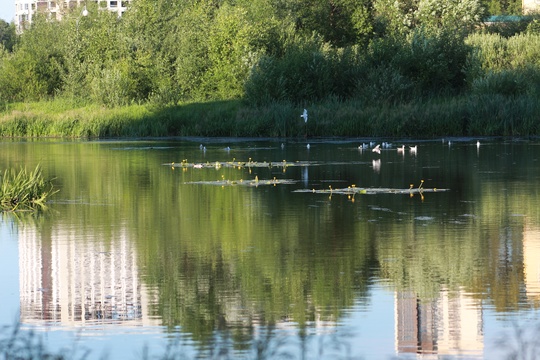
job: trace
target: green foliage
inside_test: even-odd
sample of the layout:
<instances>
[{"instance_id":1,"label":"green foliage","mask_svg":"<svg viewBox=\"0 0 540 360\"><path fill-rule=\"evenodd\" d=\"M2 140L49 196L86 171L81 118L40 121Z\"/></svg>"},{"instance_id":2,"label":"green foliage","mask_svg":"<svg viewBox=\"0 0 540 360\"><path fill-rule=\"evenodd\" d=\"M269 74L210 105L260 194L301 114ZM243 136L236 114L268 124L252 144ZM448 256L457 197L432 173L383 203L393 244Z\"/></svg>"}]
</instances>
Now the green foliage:
<instances>
[{"instance_id":1,"label":"green foliage","mask_svg":"<svg viewBox=\"0 0 540 360\"><path fill-rule=\"evenodd\" d=\"M505 69L514 69L540 66L540 35L536 34L523 34L514 36L510 38L505 38L500 35L480 34L468 36L465 42L478 50L476 56L482 68L486 71L497 71Z\"/></svg>"},{"instance_id":2,"label":"green foliage","mask_svg":"<svg viewBox=\"0 0 540 360\"><path fill-rule=\"evenodd\" d=\"M419 2L417 18L422 27L427 28L435 28L456 31L470 32L481 22L484 16L484 8L479 0L424 0Z\"/></svg>"},{"instance_id":3,"label":"green foliage","mask_svg":"<svg viewBox=\"0 0 540 360\"><path fill-rule=\"evenodd\" d=\"M38 164L34 170L29 172L22 167L18 172L13 169L5 170L0 181L0 209L4 211L29 210L43 209L47 198L54 193L51 181L45 180L42 174L41 168Z\"/></svg>"},{"instance_id":4,"label":"green foliage","mask_svg":"<svg viewBox=\"0 0 540 360\"><path fill-rule=\"evenodd\" d=\"M207 134L249 134L248 129L256 134L298 134L300 130L288 125L287 115L297 117L297 108L318 103L349 103L395 106L423 99L454 95L494 93L510 96L534 96L537 92L533 82L523 78L523 71L505 71L515 69L529 69L532 79L536 79L533 68L540 66L540 39L535 33L535 21L531 22L528 33L505 38L499 35L489 35L487 30L464 37L479 25L485 4L475 0L399 0L347 0L325 1L303 0L237 0L167 1L137 0L121 18L107 11L98 11L97 4L87 3L89 16L82 16L81 8L67 9L61 22L37 15L32 26L23 33L11 53L6 45L0 52L0 103L58 98L110 108L126 106L149 103L153 109L173 108L167 116L177 113L179 103L224 100L244 100L250 106L275 109L276 104L284 104L285 110L276 112L276 116L250 124L244 117L250 110L229 117L231 111L225 110L228 119L210 116L220 124L208 124ZM87 122L72 118L53 129L46 119L38 121L33 113L18 117L18 126L4 125L4 134L43 133L58 135L59 129L65 129L72 136L98 136L145 132L171 134L203 131L199 127L183 127L167 119L163 125L132 127L124 117ZM356 129L370 130L347 118L344 123ZM500 5L507 10L509 2Z\"/></svg>"},{"instance_id":5,"label":"green foliage","mask_svg":"<svg viewBox=\"0 0 540 360\"><path fill-rule=\"evenodd\" d=\"M326 42L338 47L348 46L360 43L366 43L372 37L373 27L373 20L372 15L373 1L369 0L343 0L329 1L307 0L296 0L282 3L281 5L292 15L296 28L300 35L309 36L313 33L320 35Z\"/></svg>"},{"instance_id":6,"label":"green foliage","mask_svg":"<svg viewBox=\"0 0 540 360\"><path fill-rule=\"evenodd\" d=\"M465 70L472 48L465 44L460 36L446 31L428 32L422 29L416 29L404 40L400 38L393 38L379 39L371 43L365 62L365 79L359 86L359 94L372 100L385 101L397 101L409 100L413 97L439 95L447 93L458 93L466 86Z\"/></svg>"},{"instance_id":7,"label":"green foliage","mask_svg":"<svg viewBox=\"0 0 540 360\"><path fill-rule=\"evenodd\" d=\"M403 1L383 0L378 0L375 5L377 21L384 25L384 33L393 36L406 34L414 29L421 28L430 31L438 29L445 29L446 31L469 32L475 29L480 23L485 14L485 10L479 0L407 0Z\"/></svg>"},{"instance_id":8,"label":"green foliage","mask_svg":"<svg viewBox=\"0 0 540 360\"><path fill-rule=\"evenodd\" d=\"M358 75L356 74L358 57L357 49L351 48L339 50L331 47L316 36L308 38L297 38L288 45L283 56L279 58L272 56L264 56L252 70L245 86L245 99L252 104L261 104L268 101L289 101L295 103L304 103L308 101L317 101L328 97L349 98L354 92Z\"/></svg>"},{"instance_id":9,"label":"green foliage","mask_svg":"<svg viewBox=\"0 0 540 360\"><path fill-rule=\"evenodd\" d=\"M522 0L481 0L486 9L489 15L518 15L522 14Z\"/></svg>"},{"instance_id":10,"label":"green foliage","mask_svg":"<svg viewBox=\"0 0 540 360\"><path fill-rule=\"evenodd\" d=\"M472 84L471 89L474 94L498 94L506 96L518 96L523 95L540 96L540 71L538 67L527 66L529 67L510 69L505 69L498 71L489 71L483 76L476 79Z\"/></svg>"},{"instance_id":11,"label":"green foliage","mask_svg":"<svg viewBox=\"0 0 540 360\"><path fill-rule=\"evenodd\" d=\"M2 19L0 19L0 45L4 48L9 52L13 51L17 38L15 27L14 23L10 24Z\"/></svg>"},{"instance_id":12,"label":"green foliage","mask_svg":"<svg viewBox=\"0 0 540 360\"><path fill-rule=\"evenodd\" d=\"M7 101L33 100L44 99L53 96L62 85L61 80L62 53L60 47L62 34L58 26L54 23L48 23L43 16L36 16L31 27L22 34L16 51L9 55L2 58L0 65L0 99Z\"/></svg>"},{"instance_id":13,"label":"green foliage","mask_svg":"<svg viewBox=\"0 0 540 360\"><path fill-rule=\"evenodd\" d=\"M540 19L534 19L527 25L526 32L528 34L540 34Z\"/></svg>"}]
</instances>

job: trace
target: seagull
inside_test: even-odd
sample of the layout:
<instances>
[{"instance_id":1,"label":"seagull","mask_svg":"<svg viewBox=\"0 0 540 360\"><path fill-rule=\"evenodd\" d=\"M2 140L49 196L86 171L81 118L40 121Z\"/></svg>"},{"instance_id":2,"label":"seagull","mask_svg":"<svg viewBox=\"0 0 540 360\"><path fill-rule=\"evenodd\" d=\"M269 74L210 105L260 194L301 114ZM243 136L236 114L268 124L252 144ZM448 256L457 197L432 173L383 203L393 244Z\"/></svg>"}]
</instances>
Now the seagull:
<instances>
[{"instance_id":1,"label":"seagull","mask_svg":"<svg viewBox=\"0 0 540 360\"><path fill-rule=\"evenodd\" d=\"M480 141L476 141L478 142L476 144L478 149L480 146Z\"/></svg>"},{"instance_id":2,"label":"seagull","mask_svg":"<svg viewBox=\"0 0 540 360\"><path fill-rule=\"evenodd\" d=\"M381 145L376 145L372 150L372 152L378 153L379 154L381 153L380 146Z\"/></svg>"},{"instance_id":3,"label":"seagull","mask_svg":"<svg viewBox=\"0 0 540 360\"><path fill-rule=\"evenodd\" d=\"M304 109L303 114L300 115L300 117L304 118L305 123L307 123L308 119L308 114L307 109Z\"/></svg>"},{"instance_id":4,"label":"seagull","mask_svg":"<svg viewBox=\"0 0 540 360\"><path fill-rule=\"evenodd\" d=\"M397 152L399 153L403 153L405 149L405 145L401 145L403 146L397 148Z\"/></svg>"},{"instance_id":5,"label":"seagull","mask_svg":"<svg viewBox=\"0 0 540 360\"><path fill-rule=\"evenodd\" d=\"M358 150L362 151L363 150L368 148L369 146L368 144L364 143L358 146Z\"/></svg>"},{"instance_id":6,"label":"seagull","mask_svg":"<svg viewBox=\"0 0 540 360\"><path fill-rule=\"evenodd\" d=\"M409 146L410 152L414 154L416 154L417 150L417 145L413 146Z\"/></svg>"},{"instance_id":7,"label":"seagull","mask_svg":"<svg viewBox=\"0 0 540 360\"><path fill-rule=\"evenodd\" d=\"M309 151L310 147L310 144L307 144L307 148Z\"/></svg>"}]
</instances>

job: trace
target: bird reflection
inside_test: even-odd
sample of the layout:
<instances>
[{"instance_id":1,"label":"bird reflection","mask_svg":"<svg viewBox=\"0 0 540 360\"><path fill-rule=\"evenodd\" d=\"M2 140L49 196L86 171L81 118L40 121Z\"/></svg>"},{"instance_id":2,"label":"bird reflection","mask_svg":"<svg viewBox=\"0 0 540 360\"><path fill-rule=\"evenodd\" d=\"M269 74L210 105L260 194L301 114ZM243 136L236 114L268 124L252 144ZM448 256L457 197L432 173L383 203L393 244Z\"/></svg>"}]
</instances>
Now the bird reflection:
<instances>
[{"instance_id":1,"label":"bird reflection","mask_svg":"<svg viewBox=\"0 0 540 360\"><path fill-rule=\"evenodd\" d=\"M380 172L381 160L379 159L375 159L377 160L372 160L372 165L374 172L378 174Z\"/></svg>"},{"instance_id":2,"label":"bird reflection","mask_svg":"<svg viewBox=\"0 0 540 360\"><path fill-rule=\"evenodd\" d=\"M305 166L302 168L302 172L301 177L304 185L307 189L309 179L308 168L309 167Z\"/></svg>"}]
</instances>

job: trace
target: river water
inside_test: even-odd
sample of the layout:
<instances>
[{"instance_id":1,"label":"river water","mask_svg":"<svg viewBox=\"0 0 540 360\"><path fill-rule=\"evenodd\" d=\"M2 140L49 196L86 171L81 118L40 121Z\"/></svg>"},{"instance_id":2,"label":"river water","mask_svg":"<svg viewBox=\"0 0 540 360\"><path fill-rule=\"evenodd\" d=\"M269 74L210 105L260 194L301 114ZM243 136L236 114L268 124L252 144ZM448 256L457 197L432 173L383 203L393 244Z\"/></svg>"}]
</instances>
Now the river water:
<instances>
[{"instance_id":1,"label":"river water","mask_svg":"<svg viewBox=\"0 0 540 360\"><path fill-rule=\"evenodd\" d=\"M4 213L0 219L0 285L2 298L0 344L3 349L16 322L20 328L16 337L41 341L49 352L72 358L164 358L169 355L188 358L275 358L284 354L297 358L340 358L388 359L393 358L506 359L514 350L522 354L540 344L540 233L540 141L530 140L461 139L395 143L379 153L358 147L371 139L323 140L279 141L244 139L172 139L151 141L116 141L5 140L0 143L0 169L42 166L45 177L52 178L58 192L49 202L47 211L37 215ZM405 151L396 150L404 143Z\"/></svg>"}]
</instances>

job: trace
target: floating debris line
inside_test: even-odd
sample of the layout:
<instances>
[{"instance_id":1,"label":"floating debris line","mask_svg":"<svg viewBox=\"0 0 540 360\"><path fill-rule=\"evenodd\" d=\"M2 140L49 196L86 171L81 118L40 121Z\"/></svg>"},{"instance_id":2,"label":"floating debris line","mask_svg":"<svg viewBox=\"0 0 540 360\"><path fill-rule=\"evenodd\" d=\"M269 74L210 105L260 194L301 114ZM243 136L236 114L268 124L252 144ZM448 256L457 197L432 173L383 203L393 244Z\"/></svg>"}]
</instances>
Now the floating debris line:
<instances>
[{"instance_id":1,"label":"floating debris line","mask_svg":"<svg viewBox=\"0 0 540 360\"><path fill-rule=\"evenodd\" d=\"M367 195L376 194L418 194L427 193L442 192L449 191L449 189L427 188L419 187L421 188L409 188L405 189L389 188L361 188L352 186L354 187L332 189L334 188L329 187L329 189L301 189L295 190L292 192L303 193L332 194L350 195L361 194L369 194Z\"/></svg>"},{"instance_id":2,"label":"floating debris line","mask_svg":"<svg viewBox=\"0 0 540 360\"><path fill-rule=\"evenodd\" d=\"M175 168L182 168L185 170L189 168L212 168L219 169L223 167L240 169L244 168L248 168L251 174L251 168L282 168L284 173L287 167L301 167L318 166L322 164L309 161L302 161L288 162L284 160L280 162L261 162L253 161L250 157L248 161L237 161L234 158L232 161L222 162L191 163L184 159L179 163L169 163L161 164ZM338 194L352 196L359 194L409 194L409 195L449 191L449 189L427 188L423 188L424 180L421 180L417 188L412 183L408 189L390 188L363 188L352 185L345 188L340 188L334 189L330 185L328 189L302 189L292 190L296 193L333 194ZM202 181L186 182L183 184L192 184L222 186L237 186L284 185L296 184L302 180L282 179L274 178L270 180L259 180L257 176L252 180L225 180L222 175L222 180L210 181Z\"/></svg>"},{"instance_id":3,"label":"floating debris line","mask_svg":"<svg viewBox=\"0 0 540 360\"><path fill-rule=\"evenodd\" d=\"M239 169L244 168L271 168L276 167L280 168L295 167L316 166L320 165L319 163L307 161L301 161L289 162L285 160L278 162L265 162L267 161L259 162L250 160L246 161L236 161L220 162L220 161L200 163L191 163L185 160L179 163L174 163L176 162L161 164L166 166L170 166L173 168L216 168L218 169L222 167L227 168L235 168Z\"/></svg>"},{"instance_id":4,"label":"floating debris line","mask_svg":"<svg viewBox=\"0 0 540 360\"><path fill-rule=\"evenodd\" d=\"M213 186L255 186L274 185L272 186L287 184L295 184L299 181L288 179L277 179L275 178L271 180L260 180L256 177L255 179L251 180L226 180L208 181L204 181L186 182L183 184L215 185Z\"/></svg>"}]
</instances>

